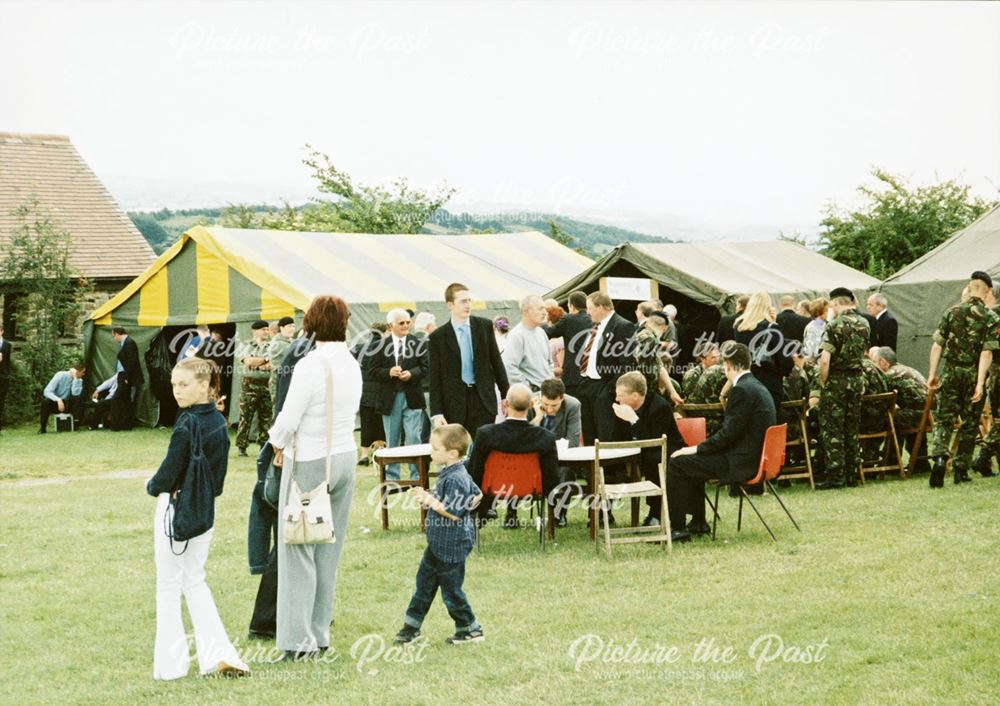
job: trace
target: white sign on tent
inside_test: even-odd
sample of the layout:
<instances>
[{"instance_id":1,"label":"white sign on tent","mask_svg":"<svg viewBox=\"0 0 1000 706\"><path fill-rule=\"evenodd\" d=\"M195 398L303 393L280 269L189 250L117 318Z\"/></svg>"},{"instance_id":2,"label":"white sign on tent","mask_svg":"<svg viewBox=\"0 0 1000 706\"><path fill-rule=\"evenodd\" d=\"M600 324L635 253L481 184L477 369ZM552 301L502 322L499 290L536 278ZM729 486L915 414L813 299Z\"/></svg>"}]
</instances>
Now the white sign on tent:
<instances>
[{"instance_id":1,"label":"white sign on tent","mask_svg":"<svg viewBox=\"0 0 1000 706\"><path fill-rule=\"evenodd\" d=\"M614 300L626 300L643 301L656 298L658 291L658 283L646 278L614 277L605 277L600 279L600 289Z\"/></svg>"}]
</instances>

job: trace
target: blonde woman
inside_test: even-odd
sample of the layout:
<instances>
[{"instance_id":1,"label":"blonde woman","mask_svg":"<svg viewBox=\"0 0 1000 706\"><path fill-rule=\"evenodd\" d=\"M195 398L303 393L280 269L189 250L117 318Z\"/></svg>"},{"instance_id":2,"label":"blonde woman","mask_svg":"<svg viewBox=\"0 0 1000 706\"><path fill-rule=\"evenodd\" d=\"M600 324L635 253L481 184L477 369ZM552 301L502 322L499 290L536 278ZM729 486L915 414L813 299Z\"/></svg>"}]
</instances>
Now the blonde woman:
<instances>
[{"instance_id":1,"label":"blonde woman","mask_svg":"<svg viewBox=\"0 0 1000 706\"><path fill-rule=\"evenodd\" d=\"M744 311L734 322L734 340L749 347L751 355L751 372L768 390L771 394L777 410L783 399L783 380L794 365L784 337L775 321L773 304L770 295L766 292L757 292L751 296Z\"/></svg>"},{"instance_id":2,"label":"blonde woman","mask_svg":"<svg viewBox=\"0 0 1000 706\"><path fill-rule=\"evenodd\" d=\"M809 313L812 319L806 326L804 331L803 348L803 355L807 357L817 357L820 353L820 347L823 337L829 303L825 298L816 298L809 303Z\"/></svg>"}]
</instances>

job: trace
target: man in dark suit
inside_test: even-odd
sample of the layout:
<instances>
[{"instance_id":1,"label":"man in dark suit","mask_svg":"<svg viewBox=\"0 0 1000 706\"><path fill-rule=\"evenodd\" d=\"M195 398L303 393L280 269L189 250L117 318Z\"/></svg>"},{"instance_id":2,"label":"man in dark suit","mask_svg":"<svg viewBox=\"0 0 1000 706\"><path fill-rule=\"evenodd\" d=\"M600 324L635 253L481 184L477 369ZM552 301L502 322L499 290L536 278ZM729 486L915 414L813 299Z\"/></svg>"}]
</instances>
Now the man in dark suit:
<instances>
[{"instance_id":1,"label":"man in dark suit","mask_svg":"<svg viewBox=\"0 0 1000 706\"><path fill-rule=\"evenodd\" d=\"M562 374L561 378L565 386L567 393L574 397L579 397L579 387L582 381L579 366L579 355L586 343L592 323L587 313L587 297L585 292L575 291L569 295L568 303L569 313L561 318L555 325L546 327L545 331L550 339L563 337L565 349Z\"/></svg>"},{"instance_id":2,"label":"man in dark suit","mask_svg":"<svg viewBox=\"0 0 1000 706\"><path fill-rule=\"evenodd\" d=\"M707 479L717 479L728 482L746 482L757 474L766 429L775 424L776 412L771 394L750 372L750 353L746 345L730 342L721 347L721 356L727 377L732 385L728 398L723 427L696 447L684 447L672 453L668 477L668 502L673 541L688 541L692 534L707 534L710 530L705 519L704 484ZM685 517L689 514L692 518L690 527L685 530Z\"/></svg>"},{"instance_id":3,"label":"man in dark suit","mask_svg":"<svg viewBox=\"0 0 1000 706\"><path fill-rule=\"evenodd\" d=\"M616 382L616 402L612 408L619 421L615 441L652 439L667 435L668 454L671 450L683 448L684 443L676 424L671 405L655 391L648 390L646 378L641 372L633 371L620 376ZM640 463L643 477L659 486L659 466L661 458L660 450L654 448L642 449ZM663 502L660 497L646 497L649 510L643 526L659 525Z\"/></svg>"},{"instance_id":4,"label":"man in dark suit","mask_svg":"<svg viewBox=\"0 0 1000 706\"><path fill-rule=\"evenodd\" d=\"M897 351L898 323L894 316L887 309L888 300L883 293L874 293L867 300L867 310L875 322L869 321L872 327L870 345L872 346L893 348L893 352Z\"/></svg>"},{"instance_id":5,"label":"man in dark suit","mask_svg":"<svg viewBox=\"0 0 1000 706\"><path fill-rule=\"evenodd\" d=\"M550 431L527 421L528 412L532 405L532 392L527 385L519 383L510 386L503 403L503 410L507 418L503 422L485 425L477 429L468 471L478 487L482 487L486 461L491 451L510 453L525 453L538 452L542 475L543 490L547 496L558 485L558 456L555 435ZM504 524L505 529L517 528L516 501L509 504ZM480 503L480 512L483 517L492 508L493 500Z\"/></svg>"},{"instance_id":6,"label":"man in dark suit","mask_svg":"<svg viewBox=\"0 0 1000 706\"><path fill-rule=\"evenodd\" d=\"M502 396L506 395L509 385L504 365L493 332L492 322L484 318L471 316L472 297L467 286L452 282L445 291L445 301L451 313L451 319L429 335L430 409L433 426L441 426L448 423L460 423L473 437L480 426L493 422L497 414L495 385Z\"/></svg>"},{"instance_id":7,"label":"man in dark suit","mask_svg":"<svg viewBox=\"0 0 1000 706\"><path fill-rule=\"evenodd\" d=\"M422 386L422 381L429 368L427 346L409 333L411 318L405 309L399 308L390 311L387 315L389 335L379 339L364 361L365 370L377 386L376 408L381 415L388 447L419 444L422 438L425 403ZM386 468L386 479L400 480L400 464L388 464ZM418 479L419 475L416 464L410 464L410 479Z\"/></svg>"},{"instance_id":8,"label":"man in dark suit","mask_svg":"<svg viewBox=\"0 0 1000 706\"><path fill-rule=\"evenodd\" d=\"M635 346L632 340L636 326L616 313L612 299L605 293L595 292L587 296L587 311L592 322L589 334L584 339L584 344L576 357L582 379L577 395L582 405L581 413L582 429L585 444L592 445L595 438L610 440L615 436L616 418L612 409L615 382L623 373L636 369Z\"/></svg>"},{"instance_id":9,"label":"man in dark suit","mask_svg":"<svg viewBox=\"0 0 1000 706\"><path fill-rule=\"evenodd\" d=\"M534 398L533 405L534 414L531 419L531 423L551 431L557 440L566 440L568 449L580 446L581 436L581 402L576 398L567 394L562 380L555 378L542 381L540 394ZM555 516L557 527L566 526L564 503L556 503ZM575 479L571 478L572 469L561 465L558 469L558 479L560 484Z\"/></svg>"},{"instance_id":10,"label":"man in dark suit","mask_svg":"<svg viewBox=\"0 0 1000 706\"><path fill-rule=\"evenodd\" d=\"M734 338L734 327L735 319L742 314L749 300L749 296L743 295L737 299L736 313L728 314L722 316L717 327L716 336L716 341L719 345Z\"/></svg>"},{"instance_id":11,"label":"man in dark suit","mask_svg":"<svg viewBox=\"0 0 1000 706\"><path fill-rule=\"evenodd\" d=\"M803 341L805 328L811 320L810 318L799 314L795 311L796 299L790 295L783 295L779 301L779 311L776 317L776 322L783 336L786 341L793 340L801 344Z\"/></svg>"},{"instance_id":12,"label":"man in dark suit","mask_svg":"<svg viewBox=\"0 0 1000 706\"><path fill-rule=\"evenodd\" d=\"M8 392L11 366L11 345L9 341L4 338L4 331L2 323L0 323L0 429L2 429L6 397Z\"/></svg>"},{"instance_id":13,"label":"man in dark suit","mask_svg":"<svg viewBox=\"0 0 1000 706\"><path fill-rule=\"evenodd\" d=\"M134 423L134 403L139 387L144 381L140 363L138 346L123 327L117 326L111 329L115 340L119 345L119 350L117 356L117 370L118 384L114 399L112 411L112 427L115 431L131 429Z\"/></svg>"}]
</instances>

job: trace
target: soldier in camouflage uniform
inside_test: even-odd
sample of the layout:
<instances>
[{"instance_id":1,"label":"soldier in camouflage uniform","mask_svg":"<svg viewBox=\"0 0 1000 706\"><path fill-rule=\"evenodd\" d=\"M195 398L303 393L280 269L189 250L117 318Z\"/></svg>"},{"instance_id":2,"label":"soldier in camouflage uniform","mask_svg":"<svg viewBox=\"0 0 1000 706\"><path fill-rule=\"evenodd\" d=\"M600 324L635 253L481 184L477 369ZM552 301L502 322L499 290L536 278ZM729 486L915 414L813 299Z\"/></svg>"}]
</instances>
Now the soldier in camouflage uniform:
<instances>
[{"instance_id":1,"label":"soldier in camouflage uniform","mask_svg":"<svg viewBox=\"0 0 1000 706\"><path fill-rule=\"evenodd\" d=\"M990 276L983 272L974 272L968 286L968 299L948 310L943 317L934 336L930 355L928 384L933 389L938 388L935 410L935 423L930 450L934 463L929 481L932 488L942 487L950 451L949 446L955 422L961 417L961 426L958 433L958 449L953 461L954 483L971 481L968 472L985 398L985 379L991 364L993 352L999 347L1000 323L984 301L993 285Z\"/></svg>"},{"instance_id":2,"label":"soldier in camouflage uniform","mask_svg":"<svg viewBox=\"0 0 1000 706\"><path fill-rule=\"evenodd\" d=\"M253 339L240 347L238 357L243 375L240 402L240 414L236 440L240 456L247 456L246 449L249 443L249 435L255 416L257 421L257 443L262 446L267 442L272 413L272 402L268 387L270 371L267 336L268 330L268 321L258 320L251 325Z\"/></svg>"},{"instance_id":3,"label":"soldier in camouflage uniform","mask_svg":"<svg viewBox=\"0 0 1000 706\"><path fill-rule=\"evenodd\" d=\"M667 361L665 365L664 350L660 344L662 335L667 331L667 318L662 312L652 311L647 317L643 326L638 329L634 336L632 344L633 354L636 361L636 369L641 372L646 380L648 390L659 391L662 374L669 362L669 356L665 357Z\"/></svg>"},{"instance_id":4,"label":"soldier in camouflage uniform","mask_svg":"<svg viewBox=\"0 0 1000 706\"><path fill-rule=\"evenodd\" d=\"M268 357L270 361L269 393L273 405L276 398L277 381L282 362L291 344L295 334L295 325L293 317L285 316L278 321L278 332L271 340L268 347Z\"/></svg>"},{"instance_id":5,"label":"soldier in camouflage uniform","mask_svg":"<svg viewBox=\"0 0 1000 706\"><path fill-rule=\"evenodd\" d=\"M871 358L869 353L862 361L863 383L863 396L881 394L893 391L885 374ZM862 405L861 415L860 430L865 433L880 431L886 426L886 416L887 406ZM866 461L871 461L881 458L882 447L880 441L876 439L871 439L864 442L862 452Z\"/></svg>"},{"instance_id":6,"label":"soldier in camouflage uniform","mask_svg":"<svg viewBox=\"0 0 1000 706\"><path fill-rule=\"evenodd\" d=\"M692 404L719 404L720 396L728 380L722 363L717 363L703 370L692 393L684 398L686 402ZM706 432L709 437L721 428L724 420L722 414L706 416Z\"/></svg>"},{"instance_id":7,"label":"soldier in camouflage uniform","mask_svg":"<svg viewBox=\"0 0 1000 706\"><path fill-rule=\"evenodd\" d=\"M873 348L872 358L885 374L891 387L897 394L894 420L899 446L903 449L904 443L901 432L907 429L914 429L919 426L922 416L928 392L927 382L921 373L911 367L898 363L894 350L889 347ZM916 463L915 472L925 472L929 470L929 465L926 459L922 459ZM912 436L907 440L910 446L907 450L912 454L912 445L916 438Z\"/></svg>"},{"instance_id":8,"label":"soldier in camouflage uniform","mask_svg":"<svg viewBox=\"0 0 1000 706\"><path fill-rule=\"evenodd\" d=\"M973 469L980 473L983 477L990 477L995 475L992 469L992 462L993 456L1000 455L1000 354L994 354L987 385L987 394L991 412L992 422L989 432L977 457L973 463ZM994 283L993 289L987 296L985 302L1000 321L1000 283Z\"/></svg>"},{"instance_id":9,"label":"soldier in camouflage uniform","mask_svg":"<svg viewBox=\"0 0 1000 706\"><path fill-rule=\"evenodd\" d=\"M853 310L854 296L847 288L838 288L831 291L830 296L834 317L825 328L819 364L822 393L819 404L820 431L826 463L827 481L815 487L825 490L841 488L855 484L860 460L857 436L859 431L861 412L861 398L864 387L863 362L868 345L870 330L869 324Z\"/></svg>"},{"instance_id":10,"label":"soldier in camouflage uniform","mask_svg":"<svg viewBox=\"0 0 1000 706\"><path fill-rule=\"evenodd\" d=\"M681 384L681 393L687 402L692 402L688 398L694 395L698 386L698 382L704 371L719 363L719 350L716 344L712 343L706 345L698 351L701 355L696 355L697 364L692 366L684 375Z\"/></svg>"}]
</instances>

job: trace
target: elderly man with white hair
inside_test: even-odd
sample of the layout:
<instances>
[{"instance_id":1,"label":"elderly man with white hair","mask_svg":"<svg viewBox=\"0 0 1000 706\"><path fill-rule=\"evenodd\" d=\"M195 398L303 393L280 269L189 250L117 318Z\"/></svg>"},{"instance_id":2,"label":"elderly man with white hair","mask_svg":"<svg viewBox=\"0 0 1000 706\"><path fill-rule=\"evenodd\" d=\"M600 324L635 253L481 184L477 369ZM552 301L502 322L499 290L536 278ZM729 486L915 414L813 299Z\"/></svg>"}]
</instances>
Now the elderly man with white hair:
<instances>
[{"instance_id":1,"label":"elderly man with white hair","mask_svg":"<svg viewBox=\"0 0 1000 706\"><path fill-rule=\"evenodd\" d=\"M369 376L379 386L376 408L382 415L387 445L392 447L422 443L425 400L421 384L429 369L428 348L410 333L410 315L405 309L397 308L388 312L386 319L389 326L389 334L376 344L375 350L367 356L364 363ZM386 467L386 479L400 480L399 464L392 464ZM416 466L410 463L410 479L418 479L418 472Z\"/></svg>"},{"instance_id":2,"label":"elderly man with white hair","mask_svg":"<svg viewBox=\"0 0 1000 706\"><path fill-rule=\"evenodd\" d=\"M503 361L510 384L521 383L528 385L532 391L539 391L542 381L553 377L553 368L548 337L543 327L547 320L547 311L542 298L536 295L530 295L521 300L521 322L511 330L502 354Z\"/></svg>"},{"instance_id":3,"label":"elderly man with white hair","mask_svg":"<svg viewBox=\"0 0 1000 706\"><path fill-rule=\"evenodd\" d=\"M874 317L875 323L871 331L870 341L872 346L879 347L888 347L897 351L898 323L894 316L887 309L888 301L885 295L881 293L874 293L868 298L866 307L869 314Z\"/></svg>"}]
</instances>

